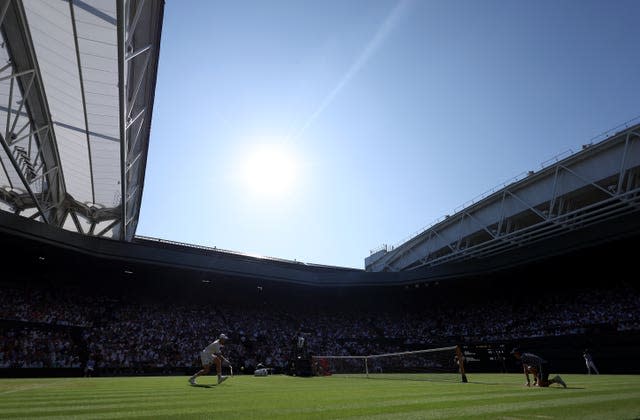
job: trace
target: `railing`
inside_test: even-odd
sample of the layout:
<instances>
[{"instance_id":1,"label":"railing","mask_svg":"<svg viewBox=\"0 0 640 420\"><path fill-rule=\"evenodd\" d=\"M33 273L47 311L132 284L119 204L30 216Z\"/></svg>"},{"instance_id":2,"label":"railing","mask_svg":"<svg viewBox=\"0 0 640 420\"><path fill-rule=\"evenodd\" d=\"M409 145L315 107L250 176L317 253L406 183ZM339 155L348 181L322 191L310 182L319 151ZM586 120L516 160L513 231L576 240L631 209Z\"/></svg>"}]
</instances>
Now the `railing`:
<instances>
[{"instance_id":1,"label":"railing","mask_svg":"<svg viewBox=\"0 0 640 420\"><path fill-rule=\"evenodd\" d=\"M635 117L605 131L597 135L590 139L588 145L593 145L601 142L616 134L624 129L632 127L635 124L630 124L636 121L640 121L640 115Z\"/></svg>"},{"instance_id":2,"label":"railing","mask_svg":"<svg viewBox=\"0 0 640 420\"><path fill-rule=\"evenodd\" d=\"M379 246L370 250L370 255L372 255L380 251L388 251L388 247L387 244L383 244Z\"/></svg>"},{"instance_id":3,"label":"railing","mask_svg":"<svg viewBox=\"0 0 640 420\"><path fill-rule=\"evenodd\" d=\"M135 235L135 239L137 239L159 243L167 244L215 252L234 255L236 256L253 258L263 260L290 264L303 265L309 267L333 269L352 270L352 268L326 265L321 264L307 263L295 260L291 260L273 257L264 256L219 248L181 242L170 240L139 235Z\"/></svg>"}]
</instances>

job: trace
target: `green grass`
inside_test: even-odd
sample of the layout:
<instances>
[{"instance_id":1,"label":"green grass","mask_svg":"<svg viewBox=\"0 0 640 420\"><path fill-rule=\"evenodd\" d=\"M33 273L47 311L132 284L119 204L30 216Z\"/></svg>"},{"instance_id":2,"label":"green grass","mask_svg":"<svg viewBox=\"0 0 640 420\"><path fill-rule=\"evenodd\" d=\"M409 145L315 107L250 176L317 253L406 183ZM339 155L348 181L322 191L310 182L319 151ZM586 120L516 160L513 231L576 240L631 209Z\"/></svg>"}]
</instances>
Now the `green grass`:
<instances>
[{"instance_id":1,"label":"green grass","mask_svg":"<svg viewBox=\"0 0 640 420\"><path fill-rule=\"evenodd\" d=\"M295 419L454 419L463 418L488 419L640 419L640 376L610 376L562 375L570 388L525 388L522 374L470 374L468 384L403 380L374 380L333 377L300 378L283 376L260 377L238 376L231 378L219 386L195 387L187 385L187 377L66 378L62 379L0 379L0 418L138 418ZM213 384L215 377L198 378L201 384Z\"/></svg>"}]
</instances>

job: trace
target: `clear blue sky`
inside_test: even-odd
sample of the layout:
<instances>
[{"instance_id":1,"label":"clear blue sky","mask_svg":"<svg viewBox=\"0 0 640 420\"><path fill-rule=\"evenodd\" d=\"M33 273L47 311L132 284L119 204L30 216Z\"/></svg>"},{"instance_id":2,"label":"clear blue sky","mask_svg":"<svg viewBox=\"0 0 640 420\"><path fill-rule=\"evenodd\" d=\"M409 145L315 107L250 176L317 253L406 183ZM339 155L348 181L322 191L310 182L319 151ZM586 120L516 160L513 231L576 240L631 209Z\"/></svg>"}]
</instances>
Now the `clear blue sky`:
<instances>
[{"instance_id":1,"label":"clear blue sky","mask_svg":"<svg viewBox=\"0 0 640 420\"><path fill-rule=\"evenodd\" d=\"M639 1L430 1L342 0L170 1L166 2L147 171L137 234L305 262L361 268L371 249L383 244L395 245L468 200L522 172L539 169L542 162L569 149L578 150L594 136L640 115ZM277 169L287 168L282 181L272 178L273 160ZM266 160L267 167L250 179Z\"/></svg>"}]
</instances>

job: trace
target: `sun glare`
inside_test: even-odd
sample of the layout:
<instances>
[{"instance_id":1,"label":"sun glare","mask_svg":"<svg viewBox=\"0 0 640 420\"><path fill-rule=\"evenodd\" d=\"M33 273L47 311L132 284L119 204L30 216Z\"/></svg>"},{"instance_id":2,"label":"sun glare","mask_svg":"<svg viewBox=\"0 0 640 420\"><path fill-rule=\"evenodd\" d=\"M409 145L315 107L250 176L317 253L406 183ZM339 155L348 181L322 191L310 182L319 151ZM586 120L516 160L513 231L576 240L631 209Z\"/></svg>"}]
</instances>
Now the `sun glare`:
<instances>
[{"instance_id":1,"label":"sun glare","mask_svg":"<svg viewBox=\"0 0 640 420\"><path fill-rule=\"evenodd\" d=\"M278 146L262 146L252 151L249 155L246 161L244 171L245 182L251 191L256 194L268 196L279 196L291 191L294 186L298 170L297 165L297 161L291 153Z\"/></svg>"}]
</instances>

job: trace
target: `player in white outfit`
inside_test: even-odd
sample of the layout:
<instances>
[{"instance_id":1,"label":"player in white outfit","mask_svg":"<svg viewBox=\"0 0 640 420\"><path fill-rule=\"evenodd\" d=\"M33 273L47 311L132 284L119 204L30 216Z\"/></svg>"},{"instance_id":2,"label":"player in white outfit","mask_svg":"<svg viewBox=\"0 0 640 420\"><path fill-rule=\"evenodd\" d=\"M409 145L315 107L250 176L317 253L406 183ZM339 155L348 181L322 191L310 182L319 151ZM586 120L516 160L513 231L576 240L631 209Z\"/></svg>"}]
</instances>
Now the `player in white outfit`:
<instances>
[{"instance_id":1,"label":"player in white outfit","mask_svg":"<svg viewBox=\"0 0 640 420\"><path fill-rule=\"evenodd\" d=\"M222 348L228 338L225 334L220 334L219 338L209 345L200 353L203 369L202 369L189 378L189 384L196 385L195 381L198 376L205 375L209 373L212 364L215 364L218 380L218 385L228 378L222 375L222 363L225 362L230 366L229 361L221 354Z\"/></svg>"},{"instance_id":2,"label":"player in white outfit","mask_svg":"<svg viewBox=\"0 0 640 420\"><path fill-rule=\"evenodd\" d=\"M599 372L594 362L593 361L592 357L588 350L589 349L585 349L583 353L583 355L587 369L588 374L590 375L592 370L596 373L594 374L599 374Z\"/></svg>"}]
</instances>

